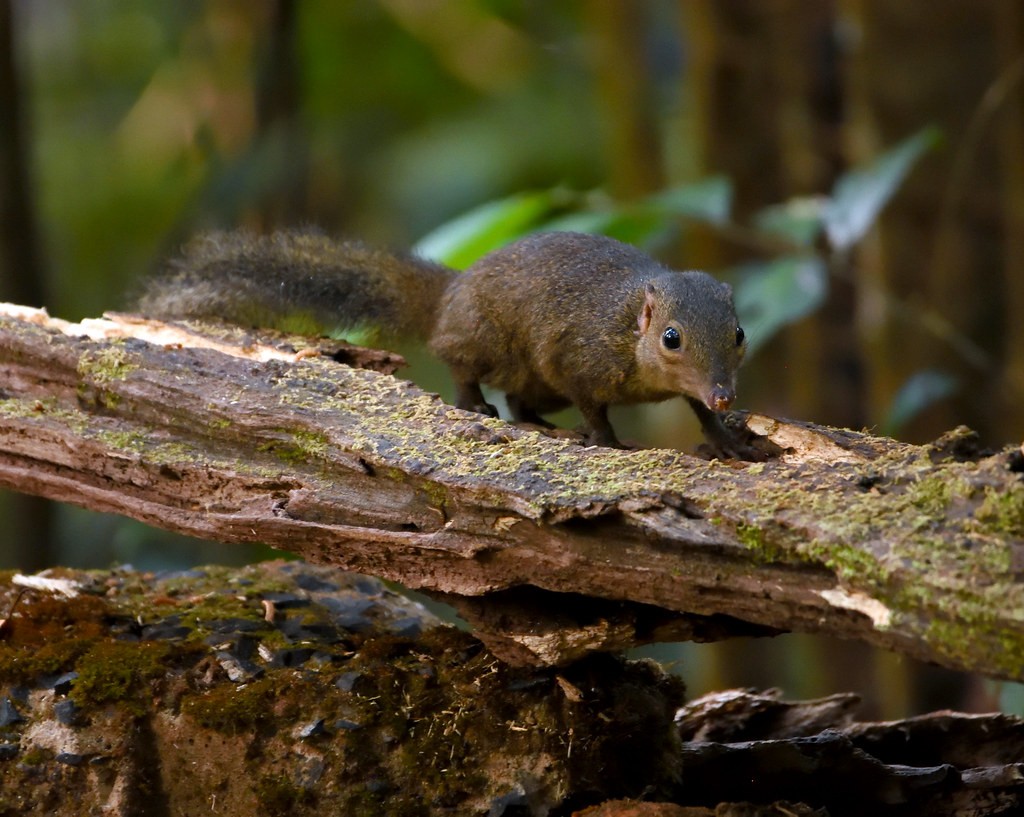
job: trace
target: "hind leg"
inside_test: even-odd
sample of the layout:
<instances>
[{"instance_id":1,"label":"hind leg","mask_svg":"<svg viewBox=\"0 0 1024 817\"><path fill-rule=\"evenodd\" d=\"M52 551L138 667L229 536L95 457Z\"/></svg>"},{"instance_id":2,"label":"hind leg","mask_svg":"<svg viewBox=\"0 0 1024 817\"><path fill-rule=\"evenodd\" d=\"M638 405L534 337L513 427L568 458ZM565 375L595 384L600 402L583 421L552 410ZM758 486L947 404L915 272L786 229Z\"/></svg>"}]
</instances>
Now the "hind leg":
<instances>
[{"instance_id":1,"label":"hind leg","mask_svg":"<svg viewBox=\"0 0 1024 817\"><path fill-rule=\"evenodd\" d=\"M586 428L585 435L589 443L593 445L615 448L624 448L616 436L607 415L608 405L585 402L576 404L584 418L584 423Z\"/></svg>"},{"instance_id":2,"label":"hind leg","mask_svg":"<svg viewBox=\"0 0 1024 817\"><path fill-rule=\"evenodd\" d=\"M498 413L494 406L486 402L481 390L479 382L475 381L457 381L456 386L456 406L461 409L478 413L497 418Z\"/></svg>"},{"instance_id":3,"label":"hind leg","mask_svg":"<svg viewBox=\"0 0 1024 817\"><path fill-rule=\"evenodd\" d=\"M529 402L520 396L509 394L506 397L510 412L514 421L519 422L527 423L549 429L556 428L553 424L542 418L535 407Z\"/></svg>"}]
</instances>

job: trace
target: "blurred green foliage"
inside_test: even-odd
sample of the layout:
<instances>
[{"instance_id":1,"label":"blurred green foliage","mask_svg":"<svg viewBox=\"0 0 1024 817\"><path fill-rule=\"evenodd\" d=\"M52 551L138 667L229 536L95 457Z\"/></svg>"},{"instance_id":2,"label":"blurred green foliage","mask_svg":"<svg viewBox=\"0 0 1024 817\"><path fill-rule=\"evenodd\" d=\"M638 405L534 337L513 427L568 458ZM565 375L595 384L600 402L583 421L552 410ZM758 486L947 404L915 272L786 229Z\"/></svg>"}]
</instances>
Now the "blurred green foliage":
<instances>
[{"instance_id":1,"label":"blurred green foliage","mask_svg":"<svg viewBox=\"0 0 1024 817\"><path fill-rule=\"evenodd\" d=\"M293 68L298 76L293 126L301 136L289 141L281 121L261 122L258 107L269 75L282 69L270 61L276 3L79 1L21 5L28 99L32 107L35 188L56 312L74 319L114 306L130 283L196 229L242 225L265 227L306 223L384 243L407 243L449 218L498 193L556 180L575 185L594 185L601 178L595 118L583 57L573 40L574 4L542 5L527 17L506 22L498 13L503 4L431 4L427 18L409 3L298 3ZM300 204L276 225L261 223L259 203L299 177L304 188Z\"/></svg>"}]
</instances>

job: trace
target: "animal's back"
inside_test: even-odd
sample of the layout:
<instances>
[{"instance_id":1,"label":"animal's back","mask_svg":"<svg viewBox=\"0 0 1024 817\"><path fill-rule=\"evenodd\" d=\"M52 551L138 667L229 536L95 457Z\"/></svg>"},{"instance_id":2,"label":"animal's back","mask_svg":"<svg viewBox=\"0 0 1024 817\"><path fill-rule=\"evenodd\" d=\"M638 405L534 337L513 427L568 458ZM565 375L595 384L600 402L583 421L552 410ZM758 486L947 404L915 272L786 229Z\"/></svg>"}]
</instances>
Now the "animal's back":
<instances>
[{"instance_id":1,"label":"animal's back","mask_svg":"<svg viewBox=\"0 0 1024 817\"><path fill-rule=\"evenodd\" d=\"M642 282L666 270L639 250L606 237L574 233L546 233L529 236L486 256L455 280L447 292L431 345L460 377L482 381L523 398L542 411L570 402L567 380L577 377L623 379L633 365L636 317L642 301Z\"/></svg>"}]
</instances>

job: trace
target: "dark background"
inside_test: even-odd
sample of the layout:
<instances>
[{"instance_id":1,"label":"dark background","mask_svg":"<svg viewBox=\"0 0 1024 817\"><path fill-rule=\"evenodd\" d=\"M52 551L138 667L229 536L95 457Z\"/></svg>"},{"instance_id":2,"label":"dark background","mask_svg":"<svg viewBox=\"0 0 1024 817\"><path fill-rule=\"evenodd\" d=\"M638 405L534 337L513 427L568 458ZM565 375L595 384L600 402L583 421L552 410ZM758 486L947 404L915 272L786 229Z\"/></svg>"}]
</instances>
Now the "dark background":
<instances>
[{"instance_id":1,"label":"dark background","mask_svg":"<svg viewBox=\"0 0 1024 817\"><path fill-rule=\"evenodd\" d=\"M384 245L407 246L481 204L526 191L547 191L571 210L600 212L715 176L727 180L733 195L727 220L684 222L649 245L668 262L734 277L739 266L768 260L777 249L756 226L770 205L817 208L843 176L926 126L938 126L942 139L916 162L873 229L847 252L814 245L828 261L827 293L799 321L792 318L754 354L742 374L739 405L759 412L885 431L918 443L965 422L994 447L1024 437L1024 27L1024 6L1016 0L749 0L569 1L519 0L239 0L231 1L0 0L0 296L74 320L122 306L132 285L198 229L241 226L258 229L307 224ZM694 691L745 683L782 686L790 696L860 688L874 715L894 716L945 706L1021 710L1020 688L937 671L855 645L797 637L672 650ZM183 541L129 522L9 495L1 507L0 566L36 570L52 564L98 567L126 561L146 570L268 558L267 551ZM648 445L694 446L699 432L680 401L621 415L626 435ZM445 394L444 372L419 354L407 376Z\"/></svg>"}]
</instances>

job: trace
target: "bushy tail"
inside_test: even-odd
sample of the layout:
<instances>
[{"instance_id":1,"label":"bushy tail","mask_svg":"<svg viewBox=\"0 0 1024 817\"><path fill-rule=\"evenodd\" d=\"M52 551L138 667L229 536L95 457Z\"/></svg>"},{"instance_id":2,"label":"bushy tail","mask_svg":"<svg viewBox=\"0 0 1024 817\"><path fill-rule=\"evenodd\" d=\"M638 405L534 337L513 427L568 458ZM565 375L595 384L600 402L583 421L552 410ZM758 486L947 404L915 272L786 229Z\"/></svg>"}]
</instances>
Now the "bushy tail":
<instances>
[{"instance_id":1,"label":"bushy tail","mask_svg":"<svg viewBox=\"0 0 1024 817\"><path fill-rule=\"evenodd\" d=\"M342 328L369 327L389 336L427 338L432 331L442 295L455 274L452 269L413 256L372 249L356 242L337 242L314 232L284 231L265 236L239 231L210 233L197 237L160 273L145 283L135 307L145 315L164 318L212 317L243 325L283 328L295 331L329 331Z\"/></svg>"}]
</instances>

